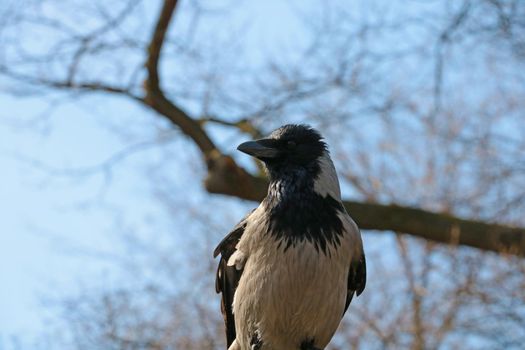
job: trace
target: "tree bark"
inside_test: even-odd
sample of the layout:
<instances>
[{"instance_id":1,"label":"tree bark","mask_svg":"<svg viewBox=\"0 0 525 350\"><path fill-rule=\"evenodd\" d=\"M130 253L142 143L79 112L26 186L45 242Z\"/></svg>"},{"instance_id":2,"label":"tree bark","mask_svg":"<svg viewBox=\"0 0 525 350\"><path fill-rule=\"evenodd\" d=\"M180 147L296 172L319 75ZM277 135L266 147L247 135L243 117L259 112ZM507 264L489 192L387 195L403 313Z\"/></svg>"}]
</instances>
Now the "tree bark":
<instances>
[{"instance_id":1,"label":"tree bark","mask_svg":"<svg viewBox=\"0 0 525 350\"><path fill-rule=\"evenodd\" d=\"M515 255L525 256L525 228L519 228L481 221L459 218L449 214L432 212L421 209L402 206L394 204L386 205L382 204L351 201L345 200L344 204L346 209L361 229L398 232L444 244L474 247L482 250ZM205 184L206 189L211 193L223 194L253 201L261 201L266 194L268 184L266 179L253 176L240 167L238 167L230 157L224 156L221 160L216 162L215 167L210 168Z\"/></svg>"}]
</instances>

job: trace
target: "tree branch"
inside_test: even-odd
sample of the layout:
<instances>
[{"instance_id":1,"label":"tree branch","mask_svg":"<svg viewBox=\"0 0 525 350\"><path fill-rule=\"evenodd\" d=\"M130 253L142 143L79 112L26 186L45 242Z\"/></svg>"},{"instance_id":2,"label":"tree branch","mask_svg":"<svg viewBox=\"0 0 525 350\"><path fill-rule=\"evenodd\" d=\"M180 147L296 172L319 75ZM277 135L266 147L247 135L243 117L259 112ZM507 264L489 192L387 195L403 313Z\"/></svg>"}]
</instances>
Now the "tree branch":
<instances>
[{"instance_id":1,"label":"tree branch","mask_svg":"<svg viewBox=\"0 0 525 350\"><path fill-rule=\"evenodd\" d=\"M232 122L228 121L218 118L209 116L210 117L203 117L197 121L202 125L209 123L213 123L221 125L230 127L234 127L238 129L242 132L252 136L254 138L263 138L263 133L256 127L254 125L248 118L244 118L237 121Z\"/></svg>"},{"instance_id":2,"label":"tree branch","mask_svg":"<svg viewBox=\"0 0 525 350\"><path fill-rule=\"evenodd\" d=\"M429 212L424 210L393 205L386 205L345 201L345 206L362 229L401 232L436 242L474 247L487 251L502 252L525 256L525 229L458 218L450 215ZM158 64L163 43L177 3L177 0L165 0L149 48L149 56L146 63L148 77L145 83L146 95L144 102L177 126L196 143L206 159L208 167L208 174L205 180L205 186L208 192L228 195L257 202L263 199L267 191L267 183L266 179L252 175L237 165L231 157L221 154L202 126L207 120L198 121L194 119L166 98L161 88L158 72Z\"/></svg>"},{"instance_id":3,"label":"tree branch","mask_svg":"<svg viewBox=\"0 0 525 350\"><path fill-rule=\"evenodd\" d=\"M193 119L184 111L169 100L162 91L158 72L158 68L161 52L165 38L177 4L177 0L165 0L150 42L148 51L149 55L145 64L148 74L148 76L144 84L146 94L144 99L146 104L159 113L168 119L174 124L180 128L182 132L191 138L197 145L206 159L214 158L217 154L217 148L211 139L198 122Z\"/></svg>"},{"instance_id":4,"label":"tree branch","mask_svg":"<svg viewBox=\"0 0 525 350\"><path fill-rule=\"evenodd\" d=\"M460 218L444 213L436 213L420 209L393 205L386 205L345 201L345 206L348 211L356 220L362 229L396 231L440 243L473 247L483 250L525 256L525 228L520 228Z\"/></svg>"},{"instance_id":5,"label":"tree branch","mask_svg":"<svg viewBox=\"0 0 525 350\"><path fill-rule=\"evenodd\" d=\"M147 77L144 83L144 96L138 96L129 89L97 82L71 82L75 67L70 68L70 79L65 81L45 80L40 77L31 77L14 72L6 66L0 66L0 73L18 80L54 89L89 91L96 91L127 96L150 107L177 127L197 145L202 154L208 169L205 186L208 192L222 194L253 201L260 201L267 193L267 182L265 178L253 175L238 165L230 156L222 154L204 128L205 124L209 122L235 127L244 132L255 136L261 133L250 123L248 118L235 122L230 122L217 118L194 119L178 105L167 97L163 91L159 73L159 67L163 45L166 41L168 30L177 6L177 0L165 0L162 7L148 46L148 56L145 63ZM400 232L432 241L448 244L474 247L483 250L525 256L525 228L517 228L480 221L462 219L446 214L433 213L425 210L392 205L346 201L344 205L362 229ZM267 110L280 109L286 101L305 97L319 92L323 87L315 86L308 90L302 90L287 97L287 100L279 100ZM461 15L452 25L450 31L457 27L462 19ZM448 36L443 36L443 41L448 40Z\"/></svg>"},{"instance_id":6,"label":"tree branch","mask_svg":"<svg viewBox=\"0 0 525 350\"><path fill-rule=\"evenodd\" d=\"M482 250L521 256L525 256L525 228L519 228L473 220L462 219L448 214L431 212L425 210L395 205L388 205L350 201L343 201L346 209L356 221L361 229L400 232L428 240L446 244L474 247ZM229 195L248 200L259 201L263 199L267 190L267 183L265 179L252 176L243 169L239 167L231 160L231 162L215 169L217 172L210 172L206 182L206 187L209 192Z\"/></svg>"}]
</instances>

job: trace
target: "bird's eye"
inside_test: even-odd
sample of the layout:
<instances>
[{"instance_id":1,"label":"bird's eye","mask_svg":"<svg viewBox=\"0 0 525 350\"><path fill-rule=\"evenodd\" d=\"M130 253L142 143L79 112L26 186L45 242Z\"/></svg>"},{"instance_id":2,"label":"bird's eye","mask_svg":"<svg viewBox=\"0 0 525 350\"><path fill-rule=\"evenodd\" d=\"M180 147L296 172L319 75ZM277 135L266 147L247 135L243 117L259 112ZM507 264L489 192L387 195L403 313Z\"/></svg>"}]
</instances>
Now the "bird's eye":
<instances>
[{"instance_id":1,"label":"bird's eye","mask_svg":"<svg viewBox=\"0 0 525 350\"><path fill-rule=\"evenodd\" d=\"M290 140L291 141L287 141L287 148L292 149L290 148L294 148L296 147L296 143L295 142Z\"/></svg>"}]
</instances>

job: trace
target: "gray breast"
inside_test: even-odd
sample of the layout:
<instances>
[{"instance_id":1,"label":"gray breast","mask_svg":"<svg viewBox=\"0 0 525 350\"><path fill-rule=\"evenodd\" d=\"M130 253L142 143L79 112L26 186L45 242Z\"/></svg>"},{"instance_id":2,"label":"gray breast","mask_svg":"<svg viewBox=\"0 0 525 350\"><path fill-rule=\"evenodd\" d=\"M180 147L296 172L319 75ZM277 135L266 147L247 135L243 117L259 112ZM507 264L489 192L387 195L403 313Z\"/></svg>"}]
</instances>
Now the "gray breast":
<instances>
[{"instance_id":1,"label":"gray breast","mask_svg":"<svg viewBox=\"0 0 525 350\"><path fill-rule=\"evenodd\" d=\"M243 274L235 295L234 308L236 319L237 338L242 349L248 348L255 334L262 343L261 349L298 349L302 342L313 340L316 346L322 348L328 343L337 328L343 314L347 291L346 282L351 254L349 236L341 233L337 243L327 242L324 250L311 239L297 239L294 244L283 246L284 238L265 234L264 230L254 229L251 233L259 238L254 240L248 252ZM239 248L243 247L242 241Z\"/></svg>"}]
</instances>

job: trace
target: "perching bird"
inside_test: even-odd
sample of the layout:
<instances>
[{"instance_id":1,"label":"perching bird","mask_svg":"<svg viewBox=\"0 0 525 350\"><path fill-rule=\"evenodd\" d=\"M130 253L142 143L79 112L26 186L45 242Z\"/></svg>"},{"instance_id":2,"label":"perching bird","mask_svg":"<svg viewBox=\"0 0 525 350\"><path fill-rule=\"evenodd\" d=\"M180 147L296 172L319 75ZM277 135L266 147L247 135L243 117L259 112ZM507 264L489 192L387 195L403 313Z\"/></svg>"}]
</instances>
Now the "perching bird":
<instances>
[{"instance_id":1,"label":"perching bird","mask_svg":"<svg viewBox=\"0 0 525 350\"><path fill-rule=\"evenodd\" d=\"M364 291L366 280L366 263L359 229L345 210L341 201L339 182L325 142L317 131L306 125L285 125L272 133L268 138L242 143L237 149L259 159L264 163L270 182L267 196L256 209L246 216L222 241L215 250L214 256L221 255L216 278L216 291L222 294L222 310L226 325L227 346L229 350L308 350L323 349L329 343L350 303L354 294L360 295Z\"/></svg>"}]
</instances>

